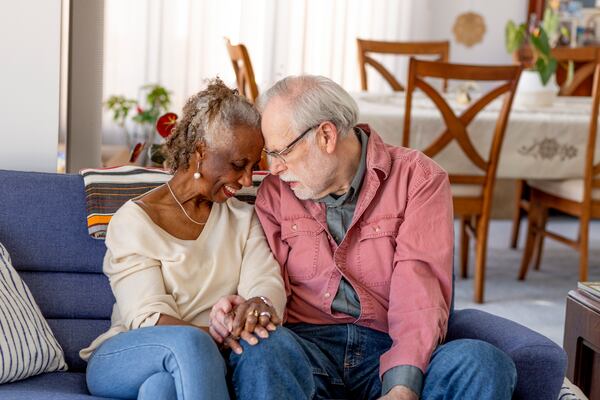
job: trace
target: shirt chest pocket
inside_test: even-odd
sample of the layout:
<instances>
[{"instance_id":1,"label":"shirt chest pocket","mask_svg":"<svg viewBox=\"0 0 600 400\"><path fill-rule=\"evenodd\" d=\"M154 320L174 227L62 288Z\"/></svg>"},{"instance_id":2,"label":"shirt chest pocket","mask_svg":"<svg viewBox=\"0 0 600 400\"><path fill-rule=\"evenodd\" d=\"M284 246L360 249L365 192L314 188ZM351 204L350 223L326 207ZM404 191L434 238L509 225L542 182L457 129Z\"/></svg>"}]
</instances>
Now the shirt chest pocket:
<instances>
[{"instance_id":1,"label":"shirt chest pocket","mask_svg":"<svg viewBox=\"0 0 600 400\"><path fill-rule=\"evenodd\" d=\"M286 265L289 278L293 281L300 281L312 279L316 274L321 243L324 229L318 222L311 218L297 218L289 220L283 221L281 228L282 240L288 244L289 250Z\"/></svg>"},{"instance_id":2,"label":"shirt chest pocket","mask_svg":"<svg viewBox=\"0 0 600 400\"><path fill-rule=\"evenodd\" d=\"M396 217L386 217L378 219L363 222L360 227L359 242L360 250L358 256L358 261L360 272L360 278L363 283L368 286L382 286L389 285L393 270L394 255L396 248L396 237L403 219Z\"/></svg>"}]
</instances>

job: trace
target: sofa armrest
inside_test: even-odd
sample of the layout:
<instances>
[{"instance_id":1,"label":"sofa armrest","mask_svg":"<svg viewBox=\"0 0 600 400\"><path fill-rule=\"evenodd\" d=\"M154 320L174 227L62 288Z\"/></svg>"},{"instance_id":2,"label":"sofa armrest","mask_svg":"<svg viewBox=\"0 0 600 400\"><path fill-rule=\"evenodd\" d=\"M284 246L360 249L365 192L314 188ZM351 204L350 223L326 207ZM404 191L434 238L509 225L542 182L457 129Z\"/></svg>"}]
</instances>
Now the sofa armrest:
<instances>
[{"instance_id":1,"label":"sofa armrest","mask_svg":"<svg viewBox=\"0 0 600 400\"><path fill-rule=\"evenodd\" d=\"M565 374L567 359L565 351L559 346L546 337L515 322L475 309L456 310L450 318L446 342L458 339L478 339L490 343L506 353L511 357L516 366L517 372L517 385L512 399L525 399L529 400L538 399L557 399Z\"/></svg>"}]
</instances>

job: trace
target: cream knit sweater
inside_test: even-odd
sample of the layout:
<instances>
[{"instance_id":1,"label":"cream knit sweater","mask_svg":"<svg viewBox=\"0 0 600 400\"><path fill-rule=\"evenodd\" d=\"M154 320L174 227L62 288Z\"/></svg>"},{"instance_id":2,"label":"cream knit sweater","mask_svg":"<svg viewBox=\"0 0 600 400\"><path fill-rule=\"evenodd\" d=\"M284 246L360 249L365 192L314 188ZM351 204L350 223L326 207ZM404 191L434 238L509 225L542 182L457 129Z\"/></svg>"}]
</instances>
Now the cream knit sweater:
<instances>
[{"instance_id":1,"label":"cream knit sweater","mask_svg":"<svg viewBox=\"0 0 600 400\"><path fill-rule=\"evenodd\" d=\"M233 198L224 203L214 203L204 229L196 240L182 240L171 235L154 223L142 208L132 201L128 201L114 215L108 227L106 239L107 252L104 259L103 270L108 277L116 302L113 308L111 328L92 342L89 347L81 350L80 355L85 361L107 339L119 333L133 329L155 325L161 313L172 316L199 326L207 326L211 308L222 295L238 294L245 298L264 296L271 300L279 316L283 316L286 298L279 265L273 257L252 206Z\"/></svg>"}]
</instances>

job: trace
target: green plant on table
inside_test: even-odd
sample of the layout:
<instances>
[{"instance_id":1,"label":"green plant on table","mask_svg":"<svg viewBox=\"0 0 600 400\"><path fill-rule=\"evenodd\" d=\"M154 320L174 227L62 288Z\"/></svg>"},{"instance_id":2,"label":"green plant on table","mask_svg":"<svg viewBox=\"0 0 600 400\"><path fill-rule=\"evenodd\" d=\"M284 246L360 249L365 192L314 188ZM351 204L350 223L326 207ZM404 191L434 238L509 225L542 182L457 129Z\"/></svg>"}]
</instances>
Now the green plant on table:
<instances>
[{"instance_id":1,"label":"green plant on table","mask_svg":"<svg viewBox=\"0 0 600 400\"><path fill-rule=\"evenodd\" d=\"M138 143L139 139L144 143L152 144L154 139L155 125L157 118L167 111L171 103L171 92L166 89L162 86L157 84L148 84L141 87L140 89L143 94L143 102L120 95L112 95L106 100L104 104L107 110L111 111L113 120L123 129L126 135L127 144L130 148ZM130 129L129 118L133 124L133 130ZM134 108L136 113L130 117Z\"/></svg>"},{"instance_id":2,"label":"green plant on table","mask_svg":"<svg viewBox=\"0 0 600 400\"><path fill-rule=\"evenodd\" d=\"M539 26L528 28L527 24L523 23L518 25L512 20L508 21L505 28L505 47L509 53L514 53L519 51L524 47L529 47L533 54L532 65L531 67L539 73L541 80L545 86L557 69L558 63L556 59L551 52L552 46L561 34L568 37L568 32L564 27L560 28L560 23L558 11L559 1L551 1L549 5L545 10L542 22ZM569 62L567 68L567 83L572 79L574 67L572 62Z\"/></svg>"}]
</instances>

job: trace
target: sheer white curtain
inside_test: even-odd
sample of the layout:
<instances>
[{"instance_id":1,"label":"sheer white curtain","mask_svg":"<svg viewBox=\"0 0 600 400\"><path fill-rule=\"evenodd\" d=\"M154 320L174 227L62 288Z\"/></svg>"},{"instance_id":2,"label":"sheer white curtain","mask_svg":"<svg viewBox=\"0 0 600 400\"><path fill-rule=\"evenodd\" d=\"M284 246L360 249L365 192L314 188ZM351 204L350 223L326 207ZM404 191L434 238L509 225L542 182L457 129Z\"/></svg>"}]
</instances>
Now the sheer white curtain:
<instances>
[{"instance_id":1,"label":"sheer white curtain","mask_svg":"<svg viewBox=\"0 0 600 400\"><path fill-rule=\"evenodd\" d=\"M235 79L223 40L226 35L234 43L241 42L247 46L251 57L259 90L263 90L282 77L292 74L306 73L323 75L331 78L351 91L359 89L356 47L356 37L386 40L425 40L429 27L429 1L397 0L222 0L106 0L105 10L104 97L114 94L122 94L133 97L137 96L139 87L147 83L160 83L173 92L173 111L179 111L186 98L203 87L204 80L218 75L227 83L234 85ZM391 58L383 61L399 77L406 73L406 64ZM388 90L383 81L371 73L369 80L370 90ZM110 134L114 128L106 114L105 121L106 142L118 141L117 134Z\"/></svg>"}]
</instances>

